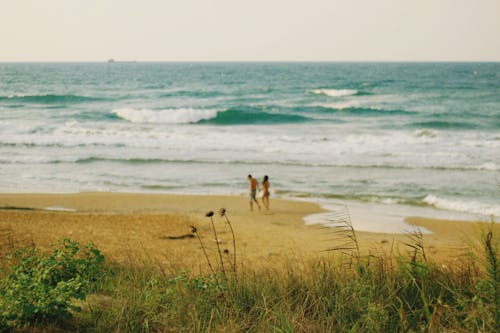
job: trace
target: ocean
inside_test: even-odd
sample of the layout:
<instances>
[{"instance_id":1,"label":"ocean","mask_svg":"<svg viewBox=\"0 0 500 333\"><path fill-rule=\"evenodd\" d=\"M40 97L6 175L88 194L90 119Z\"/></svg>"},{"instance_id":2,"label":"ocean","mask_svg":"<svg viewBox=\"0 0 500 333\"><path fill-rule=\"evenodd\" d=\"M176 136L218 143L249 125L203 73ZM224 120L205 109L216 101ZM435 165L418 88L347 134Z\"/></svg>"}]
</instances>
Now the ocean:
<instances>
[{"instance_id":1,"label":"ocean","mask_svg":"<svg viewBox=\"0 0 500 333\"><path fill-rule=\"evenodd\" d=\"M367 203L385 212L402 211L405 216L424 208L432 214L468 217L472 215L486 221L500 218L500 63L124 63L0 63L0 192L62 192L107 191L189 194L242 194L247 192L246 176L250 173L259 179L269 174L273 197L315 201L327 206L332 202Z\"/></svg>"}]
</instances>

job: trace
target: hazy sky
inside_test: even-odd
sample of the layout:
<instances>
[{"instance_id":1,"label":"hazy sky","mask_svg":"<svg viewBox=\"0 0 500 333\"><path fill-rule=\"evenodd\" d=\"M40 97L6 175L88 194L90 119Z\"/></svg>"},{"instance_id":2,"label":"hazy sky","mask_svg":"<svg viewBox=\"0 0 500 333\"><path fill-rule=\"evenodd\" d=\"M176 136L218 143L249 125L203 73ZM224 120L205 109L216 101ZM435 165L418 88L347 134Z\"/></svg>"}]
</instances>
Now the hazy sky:
<instances>
[{"instance_id":1,"label":"hazy sky","mask_svg":"<svg viewBox=\"0 0 500 333\"><path fill-rule=\"evenodd\" d=\"M104 61L108 59L149 61L345 61L500 61L500 0L245 0L4 0L0 0L0 61Z\"/></svg>"}]
</instances>

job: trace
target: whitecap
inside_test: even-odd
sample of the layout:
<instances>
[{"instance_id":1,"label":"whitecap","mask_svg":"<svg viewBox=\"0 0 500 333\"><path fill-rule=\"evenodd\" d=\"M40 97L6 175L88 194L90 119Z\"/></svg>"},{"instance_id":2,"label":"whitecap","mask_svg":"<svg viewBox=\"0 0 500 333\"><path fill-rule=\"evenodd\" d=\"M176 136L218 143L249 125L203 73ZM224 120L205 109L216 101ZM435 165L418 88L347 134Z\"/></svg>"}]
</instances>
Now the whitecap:
<instances>
[{"instance_id":1,"label":"whitecap","mask_svg":"<svg viewBox=\"0 0 500 333\"><path fill-rule=\"evenodd\" d=\"M495 163L491 162L487 162L482 164L477 167L478 170L492 171L496 171L498 170L498 166Z\"/></svg>"},{"instance_id":2,"label":"whitecap","mask_svg":"<svg viewBox=\"0 0 500 333\"><path fill-rule=\"evenodd\" d=\"M332 97L340 97L354 95L358 93L358 91L353 89L315 89L311 91L313 94L324 95Z\"/></svg>"},{"instance_id":3,"label":"whitecap","mask_svg":"<svg viewBox=\"0 0 500 333\"><path fill-rule=\"evenodd\" d=\"M114 109L112 112L119 117L125 120L135 123L194 123L201 120L214 118L217 114L218 110L212 109L193 109L189 108L169 109L156 110L144 109L123 108L121 109Z\"/></svg>"},{"instance_id":4,"label":"whitecap","mask_svg":"<svg viewBox=\"0 0 500 333\"><path fill-rule=\"evenodd\" d=\"M500 216L500 206L498 205L488 204L476 202L471 200L469 201L446 199L430 194L428 194L422 201L437 208L442 209L462 212L482 215L487 216Z\"/></svg>"},{"instance_id":5,"label":"whitecap","mask_svg":"<svg viewBox=\"0 0 500 333\"><path fill-rule=\"evenodd\" d=\"M436 132L432 130L425 129L423 130L418 130L414 132L414 135L417 137L432 137L430 138L436 137Z\"/></svg>"},{"instance_id":6,"label":"whitecap","mask_svg":"<svg viewBox=\"0 0 500 333\"><path fill-rule=\"evenodd\" d=\"M346 109L359 107L363 105L362 101L358 100L351 100L342 102L334 103L322 104L318 105L327 108L335 109L340 110Z\"/></svg>"}]
</instances>

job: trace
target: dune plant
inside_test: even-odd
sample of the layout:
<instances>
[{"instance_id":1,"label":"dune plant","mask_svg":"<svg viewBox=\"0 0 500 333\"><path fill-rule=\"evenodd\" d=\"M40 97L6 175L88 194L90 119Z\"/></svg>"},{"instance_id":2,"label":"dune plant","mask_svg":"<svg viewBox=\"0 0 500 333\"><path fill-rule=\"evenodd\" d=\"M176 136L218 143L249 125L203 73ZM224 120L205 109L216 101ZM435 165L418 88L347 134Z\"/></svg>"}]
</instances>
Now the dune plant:
<instances>
[{"instance_id":1,"label":"dune plant","mask_svg":"<svg viewBox=\"0 0 500 333\"><path fill-rule=\"evenodd\" d=\"M84 300L87 293L92 291L97 280L102 277L104 258L99 250L92 244L86 244L82 247L77 242L65 239L55 245L51 254L45 253L35 248L19 249L10 257L12 265L5 278L1 280L0 297L0 322L5 328L21 327L35 323L55 321L72 317L72 312L81 310L71 302L75 299Z\"/></svg>"},{"instance_id":2,"label":"dune plant","mask_svg":"<svg viewBox=\"0 0 500 333\"><path fill-rule=\"evenodd\" d=\"M226 279L227 279L222 252L220 245L220 241L218 237L217 232L213 218L214 214L213 210L208 212L206 213L206 217L209 217L211 224L215 242L216 243L217 251L219 257L219 261L221 272L225 280Z\"/></svg>"},{"instance_id":3,"label":"dune plant","mask_svg":"<svg viewBox=\"0 0 500 333\"><path fill-rule=\"evenodd\" d=\"M196 273L175 269L165 270L161 263L151 259L107 264L114 274L107 274L96 284L99 271L94 269L97 254L89 253L90 262L75 260L87 258L73 242L61 247L52 254L66 263L47 268L48 276L56 276L62 283L49 284L59 297L55 308L73 315L73 331L150 332L177 331L204 332L420 332L498 332L499 300L499 278L498 241L493 231L486 234L478 253L483 261L465 255L450 263L438 264L426 255L422 234L408 235L407 246L410 250L410 256L397 254L361 256L355 243L355 232L343 237L346 245L338 244L338 250L312 258L297 257L271 258L261 266L240 264L237 277L229 268L228 259L220 255L223 248L203 239L219 233L222 227L214 218L204 228L206 234L201 233L193 226L191 230L198 240L211 272ZM0 313L14 313L15 298L4 298L13 270L3 273L0 303ZM64 314L41 317L29 317L24 326L37 328L37 323L50 321L50 325L63 325ZM7 330L14 326L14 319L0 316L0 329ZM71 294L86 293L86 303L76 302ZM21 290L34 299L27 283L22 282ZM213 260L225 260L226 274L222 280L222 266ZM225 211L218 212L232 230ZM26 265L32 269L38 261L32 258ZM235 232L231 231L234 253L236 249ZM74 312L75 303L82 306L81 312ZM21 303L31 305L25 297L20 299ZM236 257L233 257L233 271L236 272ZM50 273L52 268L66 273ZM23 274L34 275L24 268ZM17 306L17 312L27 311Z\"/></svg>"},{"instance_id":4,"label":"dune plant","mask_svg":"<svg viewBox=\"0 0 500 333\"><path fill-rule=\"evenodd\" d=\"M340 209L329 214L326 221L332 229L333 236L332 242L336 245L326 250L327 251L332 251L339 252L353 259L359 264L361 256L360 251L359 244L355 230L352 224L351 217L347 205L342 204Z\"/></svg>"},{"instance_id":5,"label":"dune plant","mask_svg":"<svg viewBox=\"0 0 500 333\"><path fill-rule=\"evenodd\" d=\"M495 327L497 331L500 330L500 265L498 256L493 239L493 233L491 229L486 235L485 244L485 248L487 264L486 268L488 277L487 282L490 288L491 292L492 299L494 303L494 309Z\"/></svg>"},{"instance_id":6,"label":"dune plant","mask_svg":"<svg viewBox=\"0 0 500 333\"><path fill-rule=\"evenodd\" d=\"M412 256L411 259L412 262L416 262L419 256L425 260L427 260L426 254L425 251L424 241L422 231L418 227L417 229L411 232L406 233L407 238L408 236L409 241L403 243L407 246L407 247L411 249Z\"/></svg>"},{"instance_id":7,"label":"dune plant","mask_svg":"<svg viewBox=\"0 0 500 333\"><path fill-rule=\"evenodd\" d=\"M208 256L207 247L205 243L202 239L198 230L193 224L191 227L191 233L195 235L199 243L202 250L208 266L210 270L217 280L217 275L222 275L223 280L227 283L228 278L225 264L223 254L229 254L229 250L227 249L222 250L220 244L220 240L218 236L217 228L213 217L215 215L213 211L209 211L204 215L209 218L212 233L216 245L216 249L218 260L219 268L220 269L216 270L209 255ZM233 258L231 264L231 271L236 274L236 240L234 230L232 226L231 222L227 215L227 212L225 208L221 208L218 212L220 216L224 219L230 230L232 238L233 252Z\"/></svg>"},{"instance_id":8,"label":"dune plant","mask_svg":"<svg viewBox=\"0 0 500 333\"><path fill-rule=\"evenodd\" d=\"M333 252L332 256L299 260L290 258L262 268L240 266L238 277L228 274L227 281L217 281L217 274L194 274L187 272L171 272L166 275L152 262L140 266L122 265L114 276L107 275L108 287L98 293L112 296L101 305L93 304L93 318L86 317L84 330L136 332L176 331L287 332L415 332L419 331L434 332L495 331L495 321L492 317L495 299L489 284L482 283L482 294L477 294L477 282L485 280L490 281L491 275L484 271L470 270L472 259L463 258L464 263L444 266L435 264L428 257L425 261L422 256L398 257L398 265L392 265L387 257L370 258L375 264L370 264L362 257L359 264L363 269L345 265L346 256Z\"/></svg>"},{"instance_id":9,"label":"dune plant","mask_svg":"<svg viewBox=\"0 0 500 333\"><path fill-rule=\"evenodd\" d=\"M213 275L216 276L216 272L213 266L211 261L204 244L198 232L198 230L193 224L191 227L191 233L195 235L199 242L208 266Z\"/></svg>"},{"instance_id":10,"label":"dune plant","mask_svg":"<svg viewBox=\"0 0 500 333\"><path fill-rule=\"evenodd\" d=\"M236 275L237 268L236 259L236 239L234 231L230 220L228 217L227 212L225 208L221 208L219 211L219 215L224 218L230 229L232 237L233 251L233 260L232 265L233 271Z\"/></svg>"}]
</instances>

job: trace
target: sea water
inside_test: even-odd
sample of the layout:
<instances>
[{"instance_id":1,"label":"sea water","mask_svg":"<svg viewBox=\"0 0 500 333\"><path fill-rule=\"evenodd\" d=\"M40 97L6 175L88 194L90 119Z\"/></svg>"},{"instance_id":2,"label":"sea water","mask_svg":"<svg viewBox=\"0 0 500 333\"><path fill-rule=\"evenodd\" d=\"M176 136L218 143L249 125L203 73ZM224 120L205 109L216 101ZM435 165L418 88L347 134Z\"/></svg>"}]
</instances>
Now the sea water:
<instances>
[{"instance_id":1,"label":"sea water","mask_svg":"<svg viewBox=\"0 0 500 333\"><path fill-rule=\"evenodd\" d=\"M421 214L419 209L428 207L427 213L469 215L486 220L500 218L500 63L121 63L0 63L0 192L57 192L112 191L199 194L244 194L247 188L246 176L250 173L259 179L269 174L273 197L308 199L327 205L337 202L369 203L388 215L402 209L401 215Z\"/></svg>"}]
</instances>

